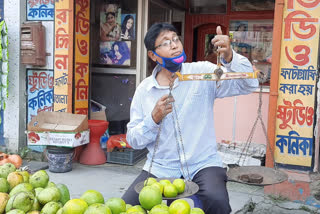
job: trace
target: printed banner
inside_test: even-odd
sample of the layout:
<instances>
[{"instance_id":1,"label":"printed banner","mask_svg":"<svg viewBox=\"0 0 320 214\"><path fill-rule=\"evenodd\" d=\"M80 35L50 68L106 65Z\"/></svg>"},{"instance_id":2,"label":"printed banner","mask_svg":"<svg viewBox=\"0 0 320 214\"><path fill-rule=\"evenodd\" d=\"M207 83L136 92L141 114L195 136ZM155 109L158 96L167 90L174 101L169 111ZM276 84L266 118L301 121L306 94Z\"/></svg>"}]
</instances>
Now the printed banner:
<instances>
[{"instance_id":1,"label":"printed banner","mask_svg":"<svg viewBox=\"0 0 320 214\"><path fill-rule=\"evenodd\" d=\"M55 0L27 0L27 20L32 21L53 21L54 19L54 5Z\"/></svg>"},{"instance_id":2,"label":"printed banner","mask_svg":"<svg viewBox=\"0 0 320 214\"><path fill-rule=\"evenodd\" d=\"M67 112L72 113L72 93L73 67L73 44L74 40L73 35L74 11L73 9L74 5L74 1L56 1L55 6L55 48L54 71L54 111Z\"/></svg>"},{"instance_id":3,"label":"printed banner","mask_svg":"<svg viewBox=\"0 0 320 214\"><path fill-rule=\"evenodd\" d=\"M39 112L44 111L53 111L53 85L54 83L53 70L43 70L27 69L27 94L28 98L27 115L28 115L27 122L28 124Z\"/></svg>"},{"instance_id":4,"label":"printed banner","mask_svg":"<svg viewBox=\"0 0 320 214\"><path fill-rule=\"evenodd\" d=\"M76 1L75 30L75 70L74 75L75 73L74 106L74 113L79 114L88 114L88 108L89 86L89 61L90 39L89 37L90 33L90 0Z\"/></svg>"},{"instance_id":5,"label":"printed banner","mask_svg":"<svg viewBox=\"0 0 320 214\"><path fill-rule=\"evenodd\" d=\"M282 36L280 69L279 78L277 109L275 148L275 162L281 164L294 166L311 167L314 144L313 137L315 106L316 83L318 56L319 30L320 0L315 0L311 2L307 2L300 0L286 0L285 3Z\"/></svg>"}]
</instances>

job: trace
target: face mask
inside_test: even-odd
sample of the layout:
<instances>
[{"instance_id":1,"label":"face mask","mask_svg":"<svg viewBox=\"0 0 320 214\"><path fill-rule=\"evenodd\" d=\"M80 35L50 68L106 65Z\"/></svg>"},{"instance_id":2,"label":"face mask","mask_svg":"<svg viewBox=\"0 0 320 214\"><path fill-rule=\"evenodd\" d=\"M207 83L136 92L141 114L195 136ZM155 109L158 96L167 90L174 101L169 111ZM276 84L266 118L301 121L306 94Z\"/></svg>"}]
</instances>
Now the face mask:
<instances>
[{"instance_id":1,"label":"face mask","mask_svg":"<svg viewBox=\"0 0 320 214\"><path fill-rule=\"evenodd\" d=\"M173 73L176 72L181 69L182 63L186 61L186 56L184 50L183 50L181 54L178 56L170 58L162 57L158 55L154 50L153 52L154 54L162 59L163 63L164 64L160 64L157 60L156 63L158 64L162 67Z\"/></svg>"}]
</instances>

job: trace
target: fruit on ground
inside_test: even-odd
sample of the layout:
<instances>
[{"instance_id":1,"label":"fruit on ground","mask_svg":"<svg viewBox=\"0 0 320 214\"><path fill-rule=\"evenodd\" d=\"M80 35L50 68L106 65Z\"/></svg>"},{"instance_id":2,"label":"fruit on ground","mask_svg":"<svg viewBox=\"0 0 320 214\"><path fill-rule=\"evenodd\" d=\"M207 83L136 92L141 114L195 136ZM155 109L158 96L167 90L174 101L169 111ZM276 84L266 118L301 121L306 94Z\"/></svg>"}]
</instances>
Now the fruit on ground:
<instances>
[{"instance_id":1,"label":"fruit on ground","mask_svg":"<svg viewBox=\"0 0 320 214\"><path fill-rule=\"evenodd\" d=\"M58 189L60 193L60 201L63 205L68 201L70 200L70 195L69 190L66 185L62 184L58 183L60 184L57 184L56 186Z\"/></svg>"},{"instance_id":2,"label":"fruit on ground","mask_svg":"<svg viewBox=\"0 0 320 214\"><path fill-rule=\"evenodd\" d=\"M8 193L9 191L10 186L6 179L4 178L0 178L0 192L4 193Z\"/></svg>"},{"instance_id":3,"label":"fruit on ground","mask_svg":"<svg viewBox=\"0 0 320 214\"><path fill-rule=\"evenodd\" d=\"M7 203L9 199L9 195L6 193L0 193L0 214L4 213L4 211L6 207Z\"/></svg>"},{"instance_id":4,"label":"fruit on ground","mask_svg":"<svg viewBox=\"0 0 320 214\"><path fill-rule=\"evenodd\" d=\"M126 204L124 200L120 198L114 197L113 198L109 198L106 202L105 204L111 209L112 213L113 214L120 214L122 212L126 212Z\"/></svg>"},{"instance_id":5,"label":"fruit on ground","mask_svg":"<svg viewBox=\"0 0 320 214\"><path fill-rule=\"evenodd\" d=\"M28 171L17 171L18 173L22 175L24 179L24 183L29 183L29 181L30 175Z\"/></svg>"},{"instance_id":6,"label":"fruit on ground","mask_svg":"<svg viewBox=\"0 0 320 214\"><path fill-rule=\"evenodd\" d=\"M17 172L12 172L7 176L7 180L9 184L10 188L11 191L15 186L17 186L19 184L24 182L23 176Z\"/></svg>"},{"instance_id":7,"label":"fruit on ground","mask_svg":"<svg viewBox=\"0 0 320 214\"><path fill-rule=\"evenodd\" d=\"M42 205L40 203L37 198L36 196L34 199L34 200L31 210L32 211L37 211L41 210Z\"/></svg>"},{"instance_id":8,"label":"fruit on ground","mask_svg":"<svg viewBox=\"0 0 320 214\"><path fill-rule=\"evenodd\" d=\"M169 213L172 214L190 214L191 209L190 206L187 201L186 201L182 199L178 199L178 200L173 201L169 207Z\"/></svg>"},{"instance_id":9,"label":"fruit on ground","mask_svg":"<svg viewBox=\"0 0 320 214\"><path fill-rule=\"evenodd\" d=\"M84 214L112 214L112 212L110 208L106 205L104 204L97 203L90 205L87 210L86 210Z\"/></svg>"},{"instance_id":10,"label":"fruit on ground","mask_svg":"<svg viewBox=\"0 0 320 214\"><path fill-rule=\"evenodd\" d=\"M142 207L147 210L150 210L155 206L162 203L162 195L159 189L151 186L145 186L145 188L144 186L139 194L139 201Z\"/></svg>"},{"instance_id":11,"label":"fruit on ground","mask_svg":"<svg viewBox=\"0 0 320 214\"><path fill-rule=\"evenodd\" d=\"M130 204L126 204L126 210L127 210L133 206Z\"/></svg>"},{"instance_id":12,"label":"fruit on ground","mask_svg":"<svg viewBox=\"0 0 320 214\"><path fill-rule=\"evenodd\" d=\"M137 213L141 214L139 213L147 214L147 213L140 205L137 205L133 206L126 211L126 213L131 213L132 214Z\"/></svg>"},{"instance_id":13,"label":"fruit on ground","mask_svg":"<svg viewBox=\"0 0 320 214\"><path fill-rule=\"evenodd\" d=\"M103 203L105 202L104 199L103 195L99 192L95 190L88 190L84 193L83 193L81 197L79 198L87 202L88 206L90 206L92 204L99 203Z\"/></svg>"},{"instance_id":14,"label":"fruit on ground","mask_svg":"<svg viewBox=\"0 0 320 214\"><path fill-rule=\"evenodd\" d=\"M49 177L46 171L44 170L39 170L30 177L29 182L31 183L34 188L40 187L44 188L48 185L49 179Z\"/></svg>"},{"instance_id":15,"label":"fruit on ground","mask_svg":"<svg viewBox=\"0 0 320 214\"><path fill-rule=\"evenodd\" d=\"M57 212L56 214L63 214L63 208L60 208Z\"/></svg>"},{"instance_id":16,"label":"fruit on ground","mask_svg":"<svg viewBox=\"0 0 320 214\"><path fill-rule=\"evenodd\" d=\"M22 183L20 184L19 184L12 189L9 194L11 196L12 196L20 192L29 192L34 193L33 186L29 183Z\"/></svg>"},{"instance_id":17,"label":"fruit on ground","mask_svg":"<svg viewBox=\"0 0 320 214\"><path fill-rule=\"evenodd\" d=\"M7 179L7 177L10 173L15 171L16 169L14 165L10 163L7 163L1 166L0 167L0 177Z\"/></svg>"},{"instance_id":18,"label":"fruit on ground","mask_svg":"<svg viewBox=\"0 0 320 214\"><path fill-rule=\"evenodd\" d=\"M41 208L41 213L48 214L56 214L57 211L62 207L59 203L52 201L47 203L46 203L42 209Z\"/></svg>"},{"instance_id":19,"label":"fruit on ground","mask_svg":"<svg viewBox=\"0 0 320 214\"><path fill-rule=\"evenodd\" d=\"M23 212L27 212L31 210L33 204L34 198L33 194L29 192L20 192L15 195L11 197L10 198L6 206L6 212L8 212L15 209L19 209L23 211Z\"/></svg>"},{"instance_id":20,"label":"fruit on ground","mask_svg":"<svg viewBox=\"0 0 320 214\"><path fill-rule=\"evenodd\" d=\"M168 185L164 186L163 195L168 198L172 198L177 196L178 195L178 191L175 185L171 184L166 184Z\"/></svg>"},{"instance_id":21,"label":"fruit on ground","mask_svg":"<svg viewBox=\"0 0 320 214\"><path fill-rule=\"evenodd\" d=\"M60 193L58 189L59 188L53 187L49 187L44 189L38 194L37 198L42 205L44 205L49 202L52 201L58 202L60 199Z\"/></svg>"},{"instance_id":22,"label":"fruit on ground","mask_svg":"<svg viewBox=\"0 0 320 214\"><path fill-rule=\"evenodd\" d=\"M63 206L63 210L62 213L65 214L84 214L85 211L88 207L87 203L84 200L80 199L71 199Z\"/></svg>"},{"instance_id":23,"label":"fruit on ground","mask_svg":"<svg viewBox=\"0 0 320 214\"><path fill-rule=\"evenodd\" d=\"M183 179L176 179L173 181L173 185L177 188L178 192L178 194L180 194L184 192L185 190L185 185L186 185Z\"/></svg>"},{"instance_id":24,"label":"fruit on ground","mask_svg":"<svg viewBox=\"0 0 320 214\"><path fill-rule=\"evenodd\" d=\"M30 211L25 214L40 214L40 211L36 210L32 210L34 211Z\"/></svg>"},{"instance_id":25,"label":"fruit on ground","mask_svg":"<svg viewBox=\"0 0 320 214\"><path fill-rule=\"evenodd\" d=\"M12 210L6 213L9 214L25 214L25 212L21 210L17 209L13 209L15 210Z\"/></svg>"},{"instance_id":26,"label":"fruit on ground","mask_svg":"<svg viewBox=\"0 0 320 214\"><path fill-rule=\"evenodd\" d=\"M150 210L149 214L168 214L169 212L169 207L167 205L163 204L160 204L155 206Z\"/></svg>"}]
</instances>

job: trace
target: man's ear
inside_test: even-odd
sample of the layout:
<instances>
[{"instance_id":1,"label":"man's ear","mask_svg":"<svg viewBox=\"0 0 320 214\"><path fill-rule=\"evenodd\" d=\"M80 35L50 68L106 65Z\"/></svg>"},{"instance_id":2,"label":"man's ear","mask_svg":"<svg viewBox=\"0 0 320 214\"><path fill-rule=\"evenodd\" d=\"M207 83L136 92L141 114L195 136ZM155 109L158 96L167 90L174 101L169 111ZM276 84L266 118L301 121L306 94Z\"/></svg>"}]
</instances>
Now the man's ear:
<instances>
[{"instance_id":1,"label":"man's ear","mask_svg":"<svg viewBox=\"0 0 320 214\"><path fill-rule=\"evenodd\" d=\"M155 62L156 62L156 56L150 49L147 53L148 57Z\"/></svg>"}]
</instances>

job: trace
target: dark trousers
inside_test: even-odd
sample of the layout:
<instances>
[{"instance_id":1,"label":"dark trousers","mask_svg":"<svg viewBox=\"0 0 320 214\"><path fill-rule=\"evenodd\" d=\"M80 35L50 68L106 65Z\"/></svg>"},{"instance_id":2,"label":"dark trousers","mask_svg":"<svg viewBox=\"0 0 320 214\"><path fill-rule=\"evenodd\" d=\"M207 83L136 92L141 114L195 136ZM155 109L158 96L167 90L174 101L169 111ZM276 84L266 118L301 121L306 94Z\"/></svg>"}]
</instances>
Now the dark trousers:
<instances>
[{"instance_id":1,"label":"dark trousers","mask_svg":"<svg viewBox=\"0 0 320 214\"><path fill-rule=\"evenodd\" d=\"M231 213L231 208L229 202L229 198L228 193L226 187L227 178L226 174L226 170L220 167L208 167L199 171L194 177L192 181L199 185L199 190L197 194L203 205L203 208L206 214L227 214ZM132 205L138 205L139 203L138 195L133 188L139 183L147 179L148 174L146 171L142 171L136 179L131 185L122 197L125 202ZM154 175L150 174L150 177L155 177Z\"/></svg>"}]
</instances>

